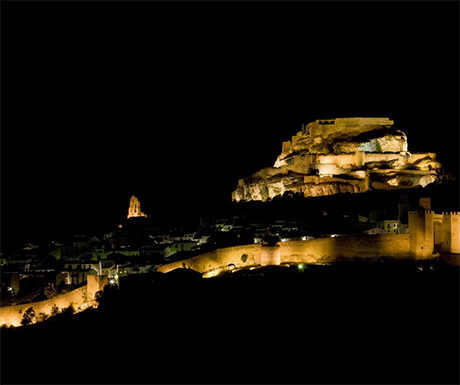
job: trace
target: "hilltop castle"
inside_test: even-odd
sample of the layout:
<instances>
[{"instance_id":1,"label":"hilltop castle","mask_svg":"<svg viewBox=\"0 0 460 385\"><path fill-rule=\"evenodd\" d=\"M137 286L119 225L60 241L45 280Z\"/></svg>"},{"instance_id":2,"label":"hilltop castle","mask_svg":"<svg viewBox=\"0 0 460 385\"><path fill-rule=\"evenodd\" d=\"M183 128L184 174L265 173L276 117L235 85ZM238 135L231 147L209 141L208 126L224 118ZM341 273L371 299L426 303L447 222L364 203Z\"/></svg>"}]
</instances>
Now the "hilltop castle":
<instances>
[{"instance_id":1,"label":"hilltop castle","mask_svg":"<svg viewBox=\"0 0 460 385\"><path fill-rule=\"evenodd\" d=\"M231 194L234 201L267 200L286 193L299 194L305 197L329 195L346 192L356 193L374 189L400 189L426 185L439 182L442 166L436 159L436 153L408 153L407 137L404 132L396 128L393 121L386 118L338 118L336 119L317 120L306 125L289 141L283 142L281 154L277 158L273 167L268 167L238 181L238 188Z\"/></svg>"}]
</instances>

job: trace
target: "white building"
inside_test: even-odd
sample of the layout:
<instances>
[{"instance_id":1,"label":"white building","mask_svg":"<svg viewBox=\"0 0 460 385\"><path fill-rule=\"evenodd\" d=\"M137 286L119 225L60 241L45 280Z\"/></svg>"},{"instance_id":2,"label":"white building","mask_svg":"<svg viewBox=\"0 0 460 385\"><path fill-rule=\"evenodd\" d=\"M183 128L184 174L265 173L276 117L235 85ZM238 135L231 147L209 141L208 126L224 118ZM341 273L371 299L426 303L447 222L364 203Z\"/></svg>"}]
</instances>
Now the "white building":
<instances>
[{"instance_id":1,"label":"white building","mask_svg":"<svg viewBox=\"0 0 460 385\"><path fill-rule=\"evenodd\" d=\"M396 220L382 220L379 227L383 229L384 230L388 231L388 233L395 234L399 234L399 220L395 219Z\"/></svg>"}]
</instances>

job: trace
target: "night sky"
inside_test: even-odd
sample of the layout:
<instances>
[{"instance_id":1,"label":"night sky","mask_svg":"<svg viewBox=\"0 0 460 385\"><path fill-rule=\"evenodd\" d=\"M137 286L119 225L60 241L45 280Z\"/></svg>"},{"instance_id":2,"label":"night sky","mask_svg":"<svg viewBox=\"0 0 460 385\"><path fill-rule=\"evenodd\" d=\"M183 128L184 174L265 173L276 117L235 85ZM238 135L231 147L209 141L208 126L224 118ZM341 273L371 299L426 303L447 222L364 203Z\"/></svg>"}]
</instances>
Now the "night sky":
<instances>
[{"instance_id":1,"label":"night sky","mask_svg":"<svg viewBox=\"0 0 460 385\"><path fill-rule=\"evenodd\" d=\"M442 164L457 175L459 168L459 41L458 2L290 2L116 3L109 4L3 3L2 14L2 248L42 237L101 228L109 230L126 217L130 195L136 194L147 214L179 216L190 208L229 201L238 179L268 166L272 166L284 142L301 130L301 125L318 119L361 116L390 117L408 136L410 152L436 152Z\"/></svg>"}]
</instances>

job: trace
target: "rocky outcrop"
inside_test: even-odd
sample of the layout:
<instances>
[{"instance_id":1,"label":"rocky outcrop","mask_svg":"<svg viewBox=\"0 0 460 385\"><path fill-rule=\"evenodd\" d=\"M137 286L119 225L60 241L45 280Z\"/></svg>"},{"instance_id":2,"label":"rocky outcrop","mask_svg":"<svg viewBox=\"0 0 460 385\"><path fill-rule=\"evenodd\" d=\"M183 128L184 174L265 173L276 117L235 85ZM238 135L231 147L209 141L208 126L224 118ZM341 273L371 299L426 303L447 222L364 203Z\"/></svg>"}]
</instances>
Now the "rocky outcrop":
<instances>
[{"instance_id":1,"label":"rocky outcrop","mask_svg":"<svg viewBox=\"0 0 460 385\"><path fill-rule=\"evenodd\" d=\"M395 153L403 151L407 151L407 137L401 130L388 130L388 132L379 133L375 131L374 137L369 137L369 134L373 134L374 132L367 132L363 135L357 135L356 137L346 138L342 137L332 143L333 153L336 154L353 153L357 151Z\"/></svg>"},{"instance_id":2,"label":"rocky outcrop","mask_svg":"<svg viewBox=\"0 0 460 385\"><path fill-rule=\"evenodd\" d=\"M407 135L396 127L388 118L337 118L339 119L318 120L307 125L287 142L283 142L282 152L277 158L273 167L268 167L238 181L238 185L232 196L233 201L268 200L277 196L298 195L306 197L330 195L340 193L356 193L374 189L392 189L416 187L438 182L442 168L434 153L412 154L408 152Z\"/></svg>"}]
</instances>

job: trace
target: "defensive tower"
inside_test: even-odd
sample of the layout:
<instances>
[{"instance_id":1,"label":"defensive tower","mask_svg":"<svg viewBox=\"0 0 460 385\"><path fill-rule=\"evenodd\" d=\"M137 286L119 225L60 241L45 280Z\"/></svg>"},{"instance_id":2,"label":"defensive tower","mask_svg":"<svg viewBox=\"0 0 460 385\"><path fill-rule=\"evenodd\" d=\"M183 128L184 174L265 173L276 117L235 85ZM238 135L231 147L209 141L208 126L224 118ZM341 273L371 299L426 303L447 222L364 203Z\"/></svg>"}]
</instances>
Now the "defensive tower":
<instances>
[{"instance_id":1,"label":"defensive tower","mask_svg":"<svg viewBox=\"0 0 460 385\"><path fill-rule=\"evenodd\" d=\"M430 258L434 251L434 219L435 213L432 211L409 211L408 216L410 240L410 254L416 259L421 259Z\"/></svg>"},{"instance_id":2,"label":"defensive tower","mask_svg":"<svg viewBox=\"0 0 460 385\"><path fill-rule=\"evenodd\" d=\"M447 253L460 254L460 212L447 212L443 213L441 242L442 251Z\"/></svg>"}]
</instances>

